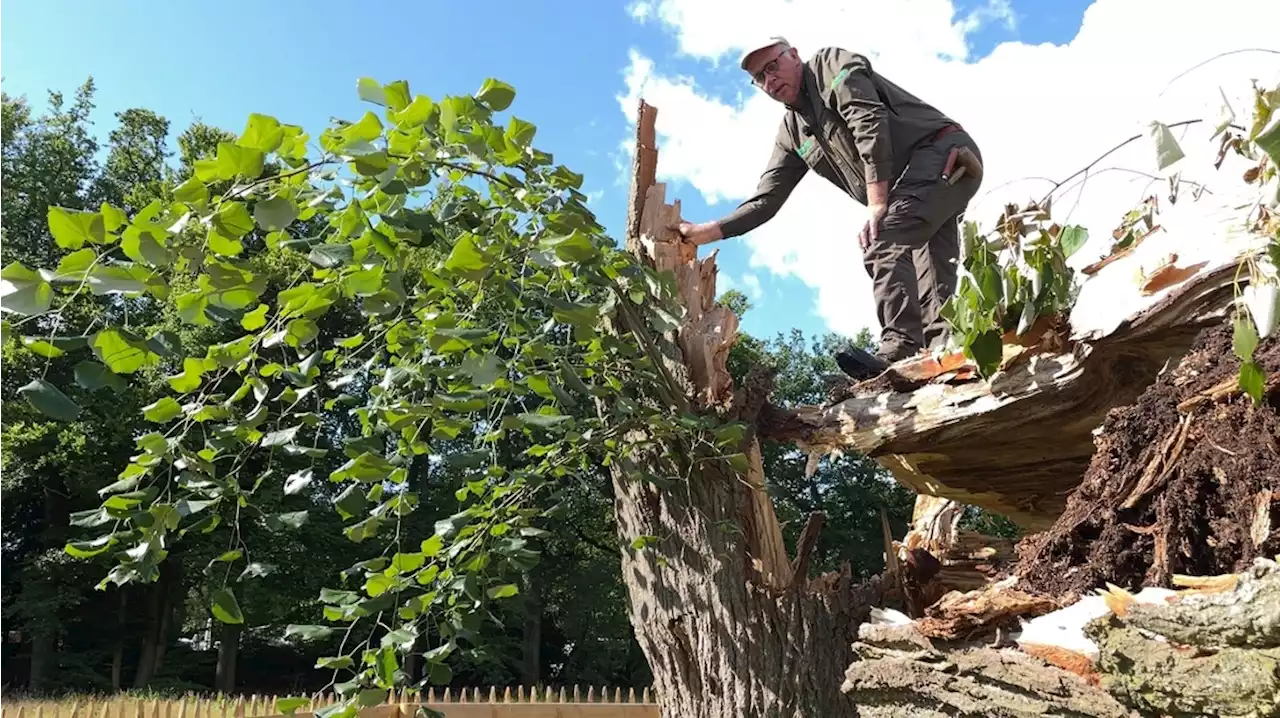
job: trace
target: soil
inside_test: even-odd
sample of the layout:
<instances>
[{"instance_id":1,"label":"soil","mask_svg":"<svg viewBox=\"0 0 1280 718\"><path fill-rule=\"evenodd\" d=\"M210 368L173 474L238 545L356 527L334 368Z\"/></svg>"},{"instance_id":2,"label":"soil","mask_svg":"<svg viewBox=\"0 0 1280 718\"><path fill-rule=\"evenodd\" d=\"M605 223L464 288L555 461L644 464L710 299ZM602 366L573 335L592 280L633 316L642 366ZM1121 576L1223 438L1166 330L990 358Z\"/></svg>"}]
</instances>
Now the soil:
<instances>
[{"instance_id":1,"label":"soil","mask_svg":"<svg viewBox=\"0 0 1280 718\"><path fill-rule=\"evenodd\" d=\"M1146 586L1170 586L1173 574L1208 576L1244 570L1255 557L1280 554L1280 380L1280 338L1271 337L1259 344L1253 358L1267 373L1266 393L1261 406L1236 391L1221 392L1238 372L1240 362L1233 352L1230 322L1204 330L1178 366L1166 372L1132 404L1111 410L1096 441L1097 449L1080 487L1070 496L1066 510L1050 530L1027 538L1018 546L1019 560L1014 569L1023 588L1062 597L1083 595L1111 583L1134 591ZM1218 386L1220 396L1189 407L1183 402Z\"/></svg>"}]
</instances>

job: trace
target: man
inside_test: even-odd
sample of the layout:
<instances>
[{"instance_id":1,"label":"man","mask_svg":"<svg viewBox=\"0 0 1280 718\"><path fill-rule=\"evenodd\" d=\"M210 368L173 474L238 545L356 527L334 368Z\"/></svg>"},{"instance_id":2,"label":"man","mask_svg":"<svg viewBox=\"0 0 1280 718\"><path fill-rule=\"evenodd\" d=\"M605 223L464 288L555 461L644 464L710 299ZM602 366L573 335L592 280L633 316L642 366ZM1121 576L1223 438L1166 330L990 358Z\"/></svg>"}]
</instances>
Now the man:
<instances>
[{"instance_id":1,"label":"man","mask_svg":"<svg viewBox=\"0 0 1280 718\"><path fill-rule=\"evenodd\" d=\"M981 183L980 153L972 138L951 119L874 71L867 57L835 47L821 48L806 63L783 37L747 49L739 64L765 93L788 108L775 137L773 152L754 194L723 219L701 224L681 223L677 228L684 239L698 245L745 234L772 218L810 168L870 209L871 216L858 236L865 267L872 280L873 294L882 331L879 349L874 356L850 346L835 357L843 370L859 380L874 376L894 362L945 343L946 324L939 311L955 287L959 249L959 219Z\"/></svg>"}]
</instances>

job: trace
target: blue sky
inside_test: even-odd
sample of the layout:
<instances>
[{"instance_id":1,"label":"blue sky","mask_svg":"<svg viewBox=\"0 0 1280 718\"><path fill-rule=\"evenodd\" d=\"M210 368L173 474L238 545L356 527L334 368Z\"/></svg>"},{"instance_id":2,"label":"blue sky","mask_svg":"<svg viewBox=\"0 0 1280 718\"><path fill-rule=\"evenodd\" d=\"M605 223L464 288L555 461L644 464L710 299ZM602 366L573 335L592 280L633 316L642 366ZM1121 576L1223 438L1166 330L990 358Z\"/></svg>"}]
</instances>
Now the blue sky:
<instances>
[{"instance_id":1,"label":"blue sky","mask_svg":"<svg viewBox=\"0 0 1280 718\"><path fill-rule=\"evenodd\" d=\"M113 113L139 105L169 118L176 132L197 118L238 132L250 112L263 112L304 126L315 136L331 116L354 118L364 109L355 96L355 79L368 75L381 81L408 80L414 92L435 96L471 93L490 75L515 85L518 97L510 112L539 126L536 144L584 175L594 210L616 238L627 201L617 165L617 147L629 134L618 101L631 49L662 61L665 73L694 77L702 91L729 99L752 91L731 60L718 66L681 53L669 25L635 22L625 2L566 0L559 2L367 2L230 0L214 3L135 0L120 3L56 0L7 0L3 6L0 45L4 92L28 97L39 109L51 88L69 94L91 74L97 85L96 130L103 138L114 125ZM810 334L825 331L826 323L813 311L814 291L798 279L747 267L748 251L732 240L720 245L722 272L739 278L749 271L760 280L764 301L744 317L743 330L766 337L797 326ZM1013 0L1016 28L992 22L968 36L972 63L1003 42L1062 43L1073 39L1087 3L1082 0ZM724 203L708 208L697 191L676 182L668 193L682 200L685 217L696 221L713 217L729 208ZM991 3L957 2L957 17Z\"/></svg>"}]
</instances>

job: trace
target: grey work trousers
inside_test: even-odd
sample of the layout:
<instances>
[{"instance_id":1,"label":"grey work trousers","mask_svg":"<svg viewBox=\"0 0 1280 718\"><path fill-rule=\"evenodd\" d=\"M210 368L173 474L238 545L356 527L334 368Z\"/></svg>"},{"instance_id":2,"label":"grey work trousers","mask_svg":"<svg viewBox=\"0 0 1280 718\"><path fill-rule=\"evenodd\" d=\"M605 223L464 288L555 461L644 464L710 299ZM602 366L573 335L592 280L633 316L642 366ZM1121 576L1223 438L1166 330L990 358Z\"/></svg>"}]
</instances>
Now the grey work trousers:
<instances>
[{"instance_id":1,"label":"grey work trousers","mask_svg":"<svg viewBox=\"0 0 1280 718\"><path fill-rule=\"evenodd\" d=\"M881 327L880 355L890 361L902 359L924 348L935 348L945 341L947 327L940 310L955 289L959 258L959 225L968 204L982 183L967 174L952 186L942 179L948 154L953 147L966 146L981 159L980 151L971 137L963 130L954 130L940 138L920 144L915 148L907 167L890 192L887 210L879 226L878 236L864 255L864 265L872 281L872 290Z\"/></svg>"}]
</instances>

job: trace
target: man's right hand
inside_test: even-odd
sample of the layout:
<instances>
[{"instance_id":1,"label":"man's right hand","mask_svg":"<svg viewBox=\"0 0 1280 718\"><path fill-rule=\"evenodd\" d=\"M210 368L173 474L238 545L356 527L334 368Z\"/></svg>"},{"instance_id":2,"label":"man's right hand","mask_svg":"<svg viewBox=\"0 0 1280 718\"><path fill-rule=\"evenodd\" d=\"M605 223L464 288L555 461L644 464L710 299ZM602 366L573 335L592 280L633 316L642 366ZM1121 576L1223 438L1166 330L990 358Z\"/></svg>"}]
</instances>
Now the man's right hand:
<instances>
[{"instance_id":1,"label":"man's right hand","mask_svg":"<svg viewBox=\"0 0 1280 718\"><path fill-rule=\"evenodd\" d=\"M680 222L675 228L679 233L684 241L699 246L720 240L724 237L718 223L713 221L699 224L695 224L687 222Z\"/></svg>"}]
</instances>

